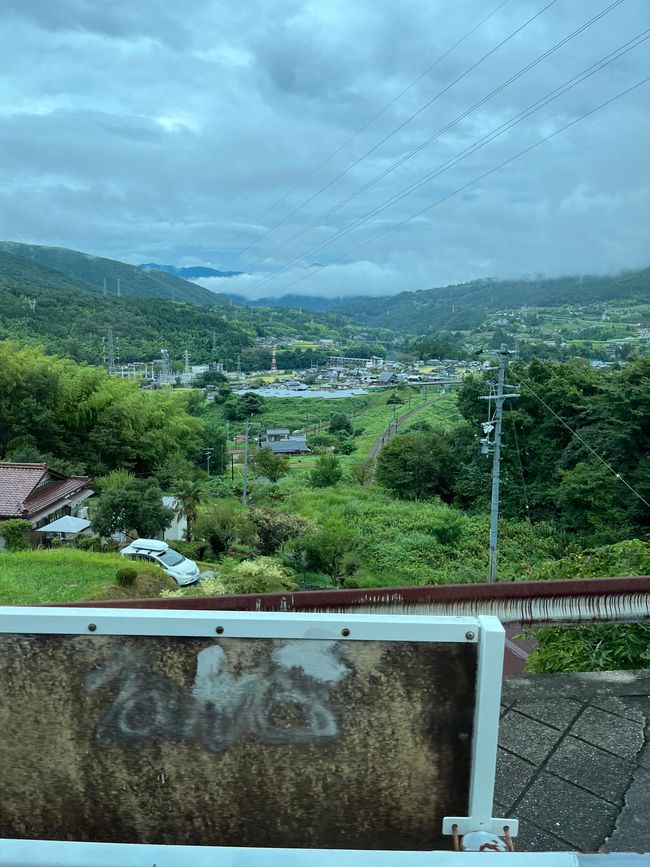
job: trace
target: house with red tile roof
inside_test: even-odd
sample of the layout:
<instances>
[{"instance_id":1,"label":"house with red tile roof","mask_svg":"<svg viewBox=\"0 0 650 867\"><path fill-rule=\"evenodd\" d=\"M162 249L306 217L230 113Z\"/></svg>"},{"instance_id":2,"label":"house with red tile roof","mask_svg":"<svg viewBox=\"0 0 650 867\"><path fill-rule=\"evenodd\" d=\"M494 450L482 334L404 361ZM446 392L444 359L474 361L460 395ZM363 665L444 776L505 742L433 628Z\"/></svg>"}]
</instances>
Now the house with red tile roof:
<instances>
[{"instance_id":1,"label":"house with red tile roof","mask_svg":"<svg viewBox=\"0 0 650 867\"><path fill-rule=\"evenodd\" d=\"M90 488L90 479L86 476L67 476L50 468L44 463L22 463L0 462L0 521L17 518L30 520L35 530L64 515L79 516L83 501L94 493Z\"/></svg>"}]
</instances>

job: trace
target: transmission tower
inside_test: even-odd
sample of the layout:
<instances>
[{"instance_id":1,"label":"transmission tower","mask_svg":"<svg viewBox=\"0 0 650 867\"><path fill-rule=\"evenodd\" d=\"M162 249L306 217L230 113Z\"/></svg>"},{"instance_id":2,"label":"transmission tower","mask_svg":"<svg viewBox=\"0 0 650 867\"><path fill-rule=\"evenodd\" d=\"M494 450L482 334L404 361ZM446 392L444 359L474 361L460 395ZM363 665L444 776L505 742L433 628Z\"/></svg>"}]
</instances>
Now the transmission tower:
<instances>
[{"instance_id":1,"label":"transmission tower","mask_svg":"<svg viewBox=\"0 0 650 867\"><path fill-rule=\"evenodd\" d=\"M274 346L272 351L271 368L271 372L277 372L276 348L275 346Z\"/></svg>"},{"instance_id":2,"label":"transmission tower","mask_svg":"<svg viewBox=\"0 0 650 867\"><path fill-rule=\"evenodd\" d=\"M236 370L238 375L241 375L241 364L240 357L238 354L237 359L236 366Z\"/></svg>"},{"instance_id":3,"label":"transmission tower","mask_svg":"<svg viewBox=\"0 0 650 867\"><path fill-rule=\"evenodd\" d=\"M27 302L29 307L32 312L35 312L36 309L37 299L27 299Z\"/></svg>"},{"instance_id":4,"label":"transmission tower","mask_svg":"<svg viewBox=\"0 0 650 867\"><path fill-rule=\"evenodd\" d=\"M117 297L121 297L121 288L120 279L121 278L117 277Z\"/></svg>"}]
</instances>

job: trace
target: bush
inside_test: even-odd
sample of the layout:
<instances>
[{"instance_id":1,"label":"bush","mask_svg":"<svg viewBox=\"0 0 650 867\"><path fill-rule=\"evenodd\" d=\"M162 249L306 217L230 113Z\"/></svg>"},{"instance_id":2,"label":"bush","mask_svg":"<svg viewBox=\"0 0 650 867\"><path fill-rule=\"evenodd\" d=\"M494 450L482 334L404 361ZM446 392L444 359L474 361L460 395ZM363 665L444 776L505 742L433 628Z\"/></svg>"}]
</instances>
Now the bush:
<instances>
[{"instance_id":1,"label":"bush","mask_svg":"<svg viewBox=\"0 0 650 867\"><path fill-rule=\"evenodd\" d=\"M11 519L6 521L0 522L0 537L4 538L5 542L5 547L7 551L13 551L28 550L30 546L26 538L26 533L32 529L32 525L30 521L22 519Z\"/></svg>"},{"instance_id":2,"label":"bush","mask_svg":"<svg viewBox=\"0 0 650 867\"><path fill-rule=\"evenodd\" d=\"M116 576L117 584L122 587L129 587L133 585L136 579L138 574L136 569L132 567L124 567L116 570Z\"/></svg>"},{"instance_id":3,"label":"bush","mask_svg":"<svg viewBox=\"0 0 650 867\"><path fill-rule=\"evenodd\" d=\"M195 535L207 542L213 555L217 556L224 553L237 541L246 535L246 515L238 505L230 500L204 508L199 514L195 526Z\"/></svg>"},{"instance_id":4,"label":"bush","mask_svg":"<svg viewBox=\"0 0 650 867\"><path fill-rule=\"evenodd\" d=\"M289 591L294 591L298 589L298 585L284 568L278 563L270 558L263 557L256 560L246 560L241 563L227 576L222 576L223 584L228 594L250 594Z\"/></svg>"},{"instance_id":5,"label":"bush","mask_svg":"<svg viewBox=\"0 0 650 867\"><path fill-rule=\"evenodd\" d=\"M311 523L307 520L297 516L289 515L271 510L258 510L252 509L249 515L249 519L255 529L259 551L265 555L270 555L281 549L288 541L299 536L304 536L312 527Z\"/></svg>"},{"instance_id":6,"label":"bush","mask_svg":"<svg viewBox=\"0 0 650 867\"><path fill-rule=\"evenodd\" d=\"M159 598L164 592L171 593L179 587L173 579L161 570L148 570L138 573L133 583L127 587L113 584L104 584L93 598L97 600L114 600Z\"/></svg>"},{"instance_id":7,"label":"bush","mask_svg":"<svg viewBox=\"0 0 650 867\"><path fill-rule=\"evenodd\" d=\"M191 542L175 540L170 543L170 547L185 557L192 560L197 561L203 560L206 554L208 547L208 543L199 541Z\"/></svg>"},{"instance_id":8,"label":"bush","mask_svg":"<svg viewBox=\"0 0 650 867\"><path fill-rule=\"evenodd\" d=\"M335 485L342 479L342 471L339 459L335 455L325 454L320 456L309 475L309 481L312 487L325 487Z\"/></svg>"},{"instance_id":9,"label":"bush","mask_svg":"<svg viewBox=\"0 0 650 867\"><path fill-rule=\"evenodd\" d=\"M80 550L92 552L105 553L116 553L119 549L119 544L113 540L103 540L99 537L95 536L78 536L74 546Z\"/></svg>"},{"instance_id":10,"label":"bush","mask_svg":"<svg viewBox=\"0 0 650 867\"><path fill-rule=\"evenodd\" d=\"M600 624L596 625L561 628L550 627L528 633L538 641L537 647L527 661L526 672L538 673L604 671L648 668L650 664L650 624Z\"/></svg>"}]
</instances>

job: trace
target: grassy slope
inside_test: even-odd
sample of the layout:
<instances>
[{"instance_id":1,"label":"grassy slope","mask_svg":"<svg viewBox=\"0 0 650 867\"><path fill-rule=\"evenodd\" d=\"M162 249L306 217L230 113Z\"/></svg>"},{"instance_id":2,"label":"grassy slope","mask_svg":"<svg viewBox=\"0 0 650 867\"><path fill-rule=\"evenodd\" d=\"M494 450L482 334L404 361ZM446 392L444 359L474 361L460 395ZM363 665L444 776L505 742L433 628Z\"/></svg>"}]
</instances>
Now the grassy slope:
<instances>
[{"instance_id":1,"label":"grassy slope","mask_svg":"<svg viewBox=\"0 0 650 867\"><path fill-rule=\"evenodd\" d=\"M124 559L120 556L86 552L73 549L62 548L58 549L0 553L0 604L10 605L55 602L69 602L92 598L97 594L102 585L115 582L116 569L125 567Z\"/></svg>"}]
</instances>

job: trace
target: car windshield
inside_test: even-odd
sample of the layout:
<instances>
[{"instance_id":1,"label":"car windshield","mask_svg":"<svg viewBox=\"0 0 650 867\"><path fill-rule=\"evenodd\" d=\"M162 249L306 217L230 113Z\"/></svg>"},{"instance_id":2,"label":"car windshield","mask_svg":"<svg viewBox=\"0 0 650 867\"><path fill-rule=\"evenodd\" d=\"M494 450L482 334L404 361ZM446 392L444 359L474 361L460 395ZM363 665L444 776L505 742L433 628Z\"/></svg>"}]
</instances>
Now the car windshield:
<instances>
[{"instance_id":1,"label":"car windshield","mask_svg":"<svg viewBox=\"0 0 650 867\"><path fill-rule=\"evenodd\" d=\"M177 565L184 561L184 557L178 553L170 549L169 549L160 555L159 559L166 565L172 567Z\"/></svg>"}]
</instances>

